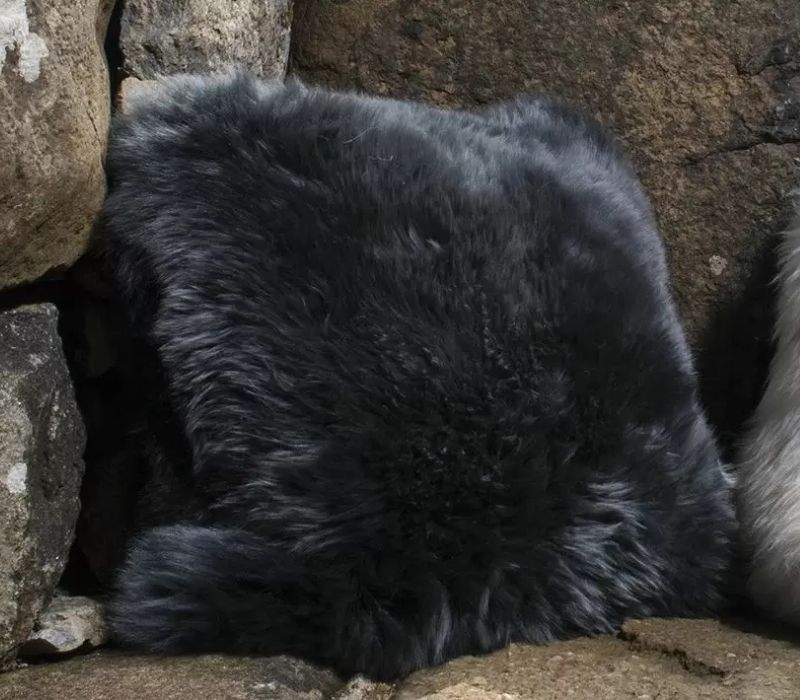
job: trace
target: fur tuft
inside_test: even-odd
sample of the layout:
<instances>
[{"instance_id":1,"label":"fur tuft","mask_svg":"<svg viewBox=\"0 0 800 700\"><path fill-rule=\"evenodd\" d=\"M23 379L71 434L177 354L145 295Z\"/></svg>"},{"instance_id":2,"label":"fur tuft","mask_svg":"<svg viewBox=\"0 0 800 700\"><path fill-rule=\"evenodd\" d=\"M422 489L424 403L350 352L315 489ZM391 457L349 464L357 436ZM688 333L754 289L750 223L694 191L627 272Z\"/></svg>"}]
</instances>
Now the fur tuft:
<instances>
[{"instance_id":1,"label":"fur tuft","mask_svg":"<svg viewBox=\"0 0 800 700\"><path fill-rule=\"evenodd\" d=\"M211 527L177 525L154 528L137 537L132 544L129 555L118 576L118 591L110 608L109 619L112 634L126 645L160 653L201 652L220 650L284 653L293 649L292 635L302 614L303 606L295 608L275 604L275 598L283 594L300 597L304 593L316 596L316 591L306 585L308 578L296 559L266 545L262 538L240 530Z\"/></svg>"},{"instance_id":2,"label":"fur tuft","mask_svg":"<svg viewBox=\"0 0 800 700\"><path fill-rule=\"evenodd\" d=\"M744 546L751 560L751 572L747 588L757 605L778 619L800 625L800 214L784 234L780 245L775 343L775 350L764 395L754 415L739 455L739 483L738 500ZM795 201L800 203L800 193L796 193Z\"/></svg>"}]
</instances>

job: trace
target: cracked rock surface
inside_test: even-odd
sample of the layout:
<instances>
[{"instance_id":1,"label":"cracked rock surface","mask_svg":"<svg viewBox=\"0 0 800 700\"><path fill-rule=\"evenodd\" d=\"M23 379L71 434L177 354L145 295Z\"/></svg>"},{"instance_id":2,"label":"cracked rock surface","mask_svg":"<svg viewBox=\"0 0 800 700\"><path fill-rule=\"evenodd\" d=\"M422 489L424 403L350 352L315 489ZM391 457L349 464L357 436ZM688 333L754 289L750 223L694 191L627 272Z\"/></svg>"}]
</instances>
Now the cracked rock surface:
<instances>
[{"instance_id":1,"label":"cracked rock surface","mask_svg":"<svg viewBox=\"0 0 800 700\"><path fill-rule=\"evenodd\" d=\"M102 652L56 664L32 667L0 676L0 700L34 697L43 700L59 700L64 697L84 697L96 700L125 700L134 696L142 700L195 700L198 696L244 700L521 700L613 700L627 698L643 700L786 700L800 698L800 638L783 638L773 629L769 633L749 631L742 624L705 620L650 620L629 622L620 636L576 640L544 646L515 645L485 657L463 657L437 668L421 671L393 687L356 678L345 684L327 672L288 658L251 659L210 656L156 660Z\"/></svg>"},{"instance_id":2,"label":"cracked rock surface","mask_svg":"<svg viewBox=\"0 0 800 700\"><path fill-rule=\"evenodd\" d=\"M442 105L473 107L524 92L557 94L578 103L612 127L623 141L651 197L670 252L675 293L695 349L699 351L705 399L717 427L730 444L758 397L769 351L772 261L770 236L785 225L790 211L784 195L800 181L800 5L796 0L628 0L624 2L486 2L482 0L348 0L344 2L295 1L292 72L312 82L422 100Z\"/></svg>"}]
</instances>

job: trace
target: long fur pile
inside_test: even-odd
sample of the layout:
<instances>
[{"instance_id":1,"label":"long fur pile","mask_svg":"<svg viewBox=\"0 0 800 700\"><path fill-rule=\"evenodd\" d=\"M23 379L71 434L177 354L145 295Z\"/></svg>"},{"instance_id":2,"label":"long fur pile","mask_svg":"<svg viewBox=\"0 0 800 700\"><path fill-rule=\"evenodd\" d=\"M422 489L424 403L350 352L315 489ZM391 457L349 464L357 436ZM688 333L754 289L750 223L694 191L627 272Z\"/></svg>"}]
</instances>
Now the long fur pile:
<instances>
[{"instance_id":1,"label":"long fur pile","mask_svg":"<svg viewBox=\"0 0 800 700\"><path fill-rule=\"evenodd\" d=\"M748 433L743 442L737 467L740 474L738 496L743 542L751 561L751 573L748 583L749 593L758 606L778 618L800 626L800 217L784 234L780 247L775 342L776 346L764 395L755 413Z\"/></svg>"},{"instance_id":2,"label":"long fur pile","mask_svg":"<svg viewBox=\"0 0 800 700\"><path fill-rule=\"evenodd\" d=\"M388 680L461 654L492 651L512 641L536 642L616 630L626 617L708 614L720 606L734 531L731 486L699 403L691 358L668 289L664 250L642 188L604 129L552 100L522 98L473 114L235 77L174 79L115 123L109 159L111 189L104 215L104 249L140 344L141 382L155 455L147 498L159 516L131 545L112 612L113 633L123 643L161 652L217 650L296 654L350 673Z\"/></svg>"}]
</instances>

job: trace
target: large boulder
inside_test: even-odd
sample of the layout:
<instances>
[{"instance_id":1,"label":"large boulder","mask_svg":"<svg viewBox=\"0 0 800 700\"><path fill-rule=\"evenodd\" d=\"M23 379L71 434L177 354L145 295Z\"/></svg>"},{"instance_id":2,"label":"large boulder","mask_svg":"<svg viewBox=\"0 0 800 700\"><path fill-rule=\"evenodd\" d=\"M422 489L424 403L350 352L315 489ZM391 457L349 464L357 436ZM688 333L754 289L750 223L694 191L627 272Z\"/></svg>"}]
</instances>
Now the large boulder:
<instances>
[{"instance_id":1,"label":"large boulder","mask_svg":"<svg viewBox=\"0 0 800 700\"><path fill-rule=\"evenodd\" d=\"M39 613L49 601L67 562L79 508L79 491L83 468L84 431L75 401L57 330L58 314L53 306L41 305L24 307L0 313L0 668L12 662L18 645L27 640Z\"/></svg>"},{"instance_id":2,"label":"large boulder","mask_svg":"<svg viewBox=\"0 0 800 700\"><path fill-rule=\"evenodd\" d=\"M181 0L126 0L122 14L120 44L124 58L123 73L144 80L177 73L219 71L237 68L247 68L264 77L284 78L288 56L293 0Z\"/></svg>"},{"instance_id":3,"label":"large boulder","mask_svg":"<svg viewBox=\"0 0 800 700\"><path fill-rule=\"evenodd\" d=\"M84 252L92 224L104 196L103 158L109 111L109 82L101 42L113 0L50 0L44 2L9 0L0 4L0 213L0 289L32 281L51 270L70 265Z\"/></svg>"},{"instance_id":4,"label":"large boulder","mask_svg":"<svg viewBox=\"0 0 800 700\"><path fill-rule=\"evenodd\" d=\"M784 194L796 183L800 148L800 4L795 0L631 0L627 2L487 2L483 0L345 0L341 2L296 1L291 71L308 81L385 95L415 98L442 105L473 107L523 91L555 93L577 102L613 128L627 147L649 193L669 248L676 296L700 360L705 398L716 424L727 437L732 437L758 397L769 352L770 319L771 235L787 222Z\"/></svg>"}]
</instances>

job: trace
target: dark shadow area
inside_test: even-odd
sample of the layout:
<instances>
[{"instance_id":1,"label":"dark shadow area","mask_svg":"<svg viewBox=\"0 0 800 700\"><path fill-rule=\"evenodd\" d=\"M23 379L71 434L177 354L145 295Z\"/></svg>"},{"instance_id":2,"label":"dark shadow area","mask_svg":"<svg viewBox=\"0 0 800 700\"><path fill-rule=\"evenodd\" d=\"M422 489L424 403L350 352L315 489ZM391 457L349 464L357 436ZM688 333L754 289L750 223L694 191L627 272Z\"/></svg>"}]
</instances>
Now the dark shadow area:
<instances>
[{"instance_id":1,"label":"dark shadow area","mask_svg":"<svg viewBox=\"0 0 800 700\"><path fill-rule=\"evenodd\" d=\"M35 645L28 644L27 649L23 648L20 652L18 658L24 662L26 666L44 666L66 662L77 657L81 657L93 653L97 653L97 648L87 641L84 644L68 652L48 653L44 653L37 649Z\"/></svg>"},{"instance_id":2,"label":"dark shadow area","mask_svg":"<svg viewBox=\"0 0 800 700\"><path fill-rule=\"evenodd\" d=\"M55 277L44 279L33 284L16 288L4 289L0 295L0 312L10 310L20 306L47 303L57 304L58 300L64 295L66 283L63 277Z\"/></svg>"},{"instance_id":3,"label":"dark shadow area","mask_svg":"<svg viewBox=\"0 0 800 700\"><path fill-rule=\"evenodd\" d=\"M116 320L120 313L111 299L106 284L98 275L92 261L84 258L68 273L53 273L37 283L3 291L0 295L0 311L33 304L53 304L58 310L58 329L77 402L86 430L85 470L81 485L81 506L76 539L59 587L72 594L92 595L100 592L108 582L107 574L124 552L124 527L128 513L124 504L133 505L135 475L140 472L139 465L131 465L124 474L119 466L130 452L126 450L130 420L126 407L127 382L120 368L120 348L125 345Z\"/></svg>"},{"instance_id":4,"label":"dark shadow area","mask_svg":"<svg viewBox=\"0 0 800 700\"><path fill-rule=\"evenodd\" d=\"M131 536L143 528L191 517L197 510L192 494L189 452L166 398L166 380L158 374L160 366L154 352L129 325L128 316L101 271L101 264L90 251L75 267L71 277L63 283L55 301L59 311L59 331L87 437L84 455L85 471L81 486L81 505L75 540L60 587L74 594L95 595L108 589L124 559ZM144 386L159 386L164 394L143 391ZM187 466L178 476L177 464Z\"/></svg>"},{"instance_id":5,"label":"dark shadow area","mask_svg":"<svg viewBox=\"0 0 800 700\"><path fill-rule=\"evenodd\" d=\"M772 337L775 315L776 290L773 282L777 269L776 247L779 236L773 234L765 243L758 258L753 263L753 271L741 294L719 310L700 345L701 349L697 359L702 400L720 441L726 459L731 460L746 423L757 405L762 395L773 351Z\"/></svg>"},{"instance_id":6,"label":"dark shadow area","mask_svg":"<svg viewBox=\"0 0 800 700\"><path fill-rule=\"evenodd\" d=\"M753 604L748 602L735 611L721 617L721 622L728 627L737 631L798 646L800 646L800 629L794 628L781 622L770 619L760 610L756 608Z\"/></svg>"},{"instance_id":7,"label":"dark shadow area","mask_svg":"<svg viewBox=\"0 0 800 700\"><path fill-rule=\"evenodd\" d=\"M112 97L112 112L114 108L120 84L124 78L123 65L124 58L120 46L121 22L125 1L117 0L113 9L108 26L104 44L104 50L108 66L110 89L110 93Z\"/></svg>"},{"instance_id":8,"label":"dark shadow area","mask_svg":"<svg viewBox=\"0 0 800 700\"><path fill-rule=\"evenodd\" d=\"M67 567L60 586L71 593L88 595L100 593L110 583L113 569L122 561L142 471L130 426L136 423L129 408L130 380L125 372L127 339L120 321L122 314L98 271L99 267L89 254L79 262L72 277L64 283L56 300L59 312L59 332L75 390L76 400L86 427L87 440L84 455L85 471L81 487L81 508L74 542Z\"/></svg>"}]
</instances>

